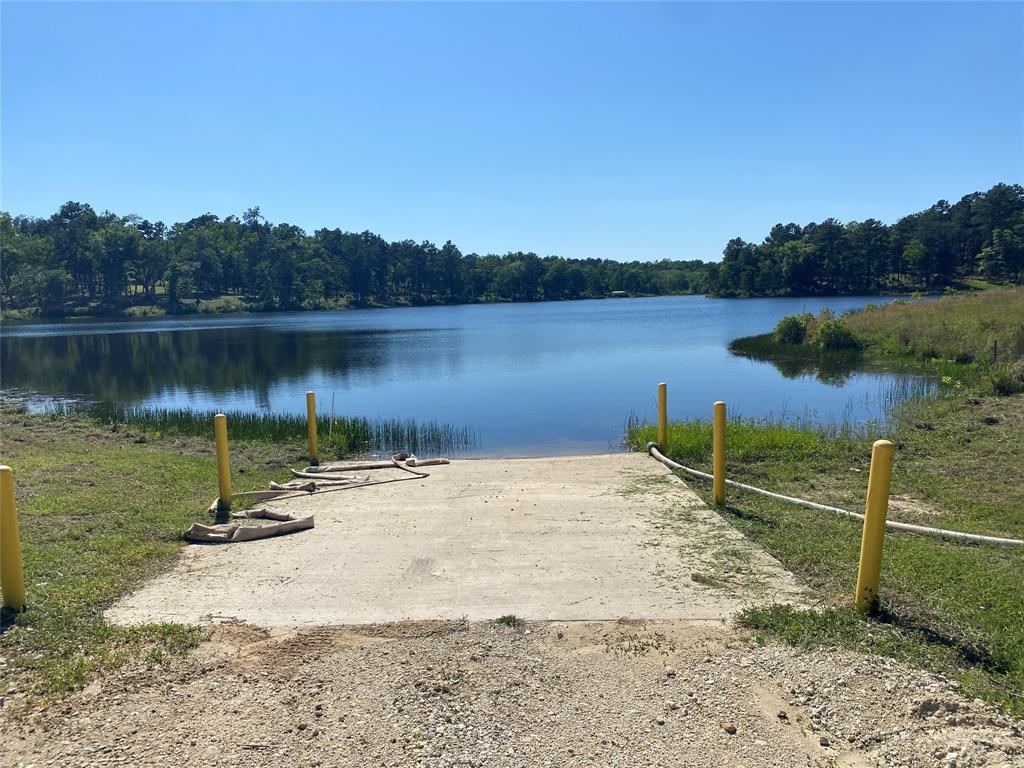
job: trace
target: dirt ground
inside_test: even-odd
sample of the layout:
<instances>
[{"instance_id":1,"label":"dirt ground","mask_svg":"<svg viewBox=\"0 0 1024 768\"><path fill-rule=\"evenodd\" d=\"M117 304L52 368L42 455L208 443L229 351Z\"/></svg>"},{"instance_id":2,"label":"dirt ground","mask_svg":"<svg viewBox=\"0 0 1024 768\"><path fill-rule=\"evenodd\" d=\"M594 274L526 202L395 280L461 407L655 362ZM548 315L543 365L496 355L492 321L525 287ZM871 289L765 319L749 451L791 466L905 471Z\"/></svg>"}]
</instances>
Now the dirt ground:
<instances>
[{"instance_id":1,"label":"dirt ground","mask_svg":"<svg viewBox=\"0 0 1024 768\"><path fill-rule=\"evenodd\" d=\"M272 502L272 509L316 517L315 529L255 543L188 546L176 567L115 606L107 615L116 623L244 621L262 626L320 626L439 619L488 620L508 613L530 619L720 619L754 602L799 602L801 588L788 572L719 517L665 467L641 453L534 459L458 461L429 469L430 477Z\"/></svg>"},{"instance_id":2,"label":"dirt ground","mask_svg":"<svg viewBox=\"0 0 1024 768\"><path fill-rule=\"evenodd\" d=\"M476 766L1024 766L1024 731L989 707L962 697L948 682L885 660L850 653L804 652L755 644L720 622L621 622L530 622L513 628L493 622L429 622L312 630L269 630L236 623L213 628L209 640L188 657L157 666L123 669L26 718L4 723L0 763L8 766Z\"/></svg>"}]
</instances>

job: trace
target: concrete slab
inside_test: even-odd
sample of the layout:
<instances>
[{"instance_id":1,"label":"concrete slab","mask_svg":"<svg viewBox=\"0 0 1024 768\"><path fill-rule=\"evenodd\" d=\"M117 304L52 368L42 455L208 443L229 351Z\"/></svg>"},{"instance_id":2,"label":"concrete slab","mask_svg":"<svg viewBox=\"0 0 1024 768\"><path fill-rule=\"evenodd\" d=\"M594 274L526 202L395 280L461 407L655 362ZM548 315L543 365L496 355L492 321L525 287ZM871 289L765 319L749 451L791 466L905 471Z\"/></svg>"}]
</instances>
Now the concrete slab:
<instances>
[{"instance_id":1,"label":"concrete slab","mask_svg":"<svg viewBox=\"0 0 1024 768\"><path fill-rule=\"evenodd\" d=\"M165 621L200 623L240 620L266 626L310 626L374 623L413 619L493 619L506 613L537 620L654 619L722 619L755 602L800 602L801 586L772 558L749 542L658 462L640 453L511 460L467 460L429 469L432 477L273 502L272 508L316 516L316 529L268 540L226 545L186 546L176 567L111 608L107 617L120 624Z\"/></svg>"}]
</instances>

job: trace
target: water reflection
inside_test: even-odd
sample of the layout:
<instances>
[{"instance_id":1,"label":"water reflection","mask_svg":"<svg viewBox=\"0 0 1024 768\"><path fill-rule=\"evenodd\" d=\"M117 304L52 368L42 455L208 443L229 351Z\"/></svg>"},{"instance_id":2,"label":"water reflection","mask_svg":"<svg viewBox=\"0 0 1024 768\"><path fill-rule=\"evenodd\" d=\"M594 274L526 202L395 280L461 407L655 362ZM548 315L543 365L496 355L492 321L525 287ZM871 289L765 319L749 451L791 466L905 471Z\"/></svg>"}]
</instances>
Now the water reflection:
<instances>
[{"instance_id":1,"label":"water reflection","mask_svg":"<svg viewBox=\"0 0 1024 768\"><path fill-rule=\"evenodd\" d=\"M483 453L511 455L600 451L618 448L627 414L654 417L656 382L669 381L669 413L672 418L708 417L713 400L727 400L733 413L759 418L792 414L819 421L880 419L893 398L920 379L902 372L861 370L854 362L740 358L726 349L734 338L765 332L784 315L829 307L838 313L878 298L714 300L701 297L351 311L125 321L5 324L0 339L0 387L57 396L107 400L127 405L303 414L305 390L315 388L325 409L335 400L339 415L430 420L475 427Z\"/></svg>"},{"instance_id":2,"label":"water reflection","mask_svg":"<svg viewBox=\"0 0 1024 768\"><path fill-rule=\"evenodd\" d=\"M811 376L822 383L837 387L843 387L855 372L865 370L863 359L858 354L838 354L813 356L801 355L764 355L747 352L737 353L749 359L773 365L786 379L795 379Z\"/></svg>"},{"instance_id":3,"label":"water reflection","mask_svg":"<svg viewBox=\"0 0 1024 768\"><path fill-rule=\"evenodd\" d=\"M342 384L355 374L372 376L400 359L407 375L417 376L442 369L456 370L461 366L458 338L439 351L427 331L395 330L279 333L269 329L219 328L208 331L141 332L106 335L30 336L5 340L0 347L0 362L4 387L43 392L53 395L78 396L118 402L141 402L167 391L222 393L250 391L263 408L269 408L270 387L284 380L305 381L314 372L326 372Z\"/></svg>"},{"instance_id":4,"label":"water reflection","mask_svg":"<svg viewBox=\"0 0 1024 768\"><path fill-rule=\"evenodd\" d=\"M906 382L914 385L909 389L897 388L899 392L927 393L934 390L935 382L928 376L914 374L920 369L910 363L893 362L888 364L866 361L860 352L833 352L814 354L761 354L754 352L733 350L734 354L755 361L772 365L784 378L793 380L809 377L833 387L843 387L856 375L865 373L892 374L892 384Z\"/></svg>"}]
</instances>

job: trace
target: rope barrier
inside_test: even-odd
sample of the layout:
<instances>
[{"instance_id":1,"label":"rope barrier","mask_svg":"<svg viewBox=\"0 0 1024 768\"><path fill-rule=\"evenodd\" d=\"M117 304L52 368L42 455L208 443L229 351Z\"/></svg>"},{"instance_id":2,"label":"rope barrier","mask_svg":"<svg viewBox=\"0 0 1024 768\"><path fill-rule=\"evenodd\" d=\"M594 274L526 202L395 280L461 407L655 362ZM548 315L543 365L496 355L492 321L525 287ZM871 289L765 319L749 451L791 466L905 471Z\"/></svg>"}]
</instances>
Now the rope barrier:
<instances>
[{"instance_id":1,"label":"rope barrier","mask_svg":"<svg viewBox=\"0 0 1024 768\"><path fill-rule=\"evenodd\" d=\"M886 528L965 542L990 544L1004 546L1024 547L1024 540L981 535L886 520ZM839 508L777 493L728 479L724 482L730 486L778 500L809 508L833 513L849 518L863 521L865 515ZM712 475L682 465L663 455L653 441L647 444L648 453L669 468L682 471L694 477L704 480L713 481Z\"/></svg>"}]
</instances>

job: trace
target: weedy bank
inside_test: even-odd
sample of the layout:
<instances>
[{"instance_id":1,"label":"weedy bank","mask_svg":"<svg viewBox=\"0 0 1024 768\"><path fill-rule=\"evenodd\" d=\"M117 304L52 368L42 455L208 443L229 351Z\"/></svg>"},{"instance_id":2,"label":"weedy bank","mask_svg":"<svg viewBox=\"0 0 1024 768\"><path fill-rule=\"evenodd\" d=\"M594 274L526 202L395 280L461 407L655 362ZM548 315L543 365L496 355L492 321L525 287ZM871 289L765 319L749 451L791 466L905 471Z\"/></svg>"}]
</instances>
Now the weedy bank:
<instances>
[{"instance_id":1,"label":"weedy bank","mask_svg":"<svg viewBox=\"0 0 1024 768\"><path fill-rule=\"evenodd\" d=\"M477 446L476 432L469 427L409 419L371 419L360 417L334 416L319 411L317 420L318 442L324 457L338 459L353 455L384 454L406 451L434 454L463 453ZM184 409L140 408L102 402L94 404L55 405L49 412L55 418L77 413L114 430L122 428L139 430L156 436L210 438L214 413ZM300 442L306 439L308 426L306 415L244 412L227 412L226 416L231 440L280 443Z\"/></svg>"},{"instance_id":2,"label":"weedy bank","mask_svg":"<svg viewBox=\"0 0 1024 768\"><path fill-rule=\"evenodd\" d=\"M1024 291L1012 290L871 309L837 318L826 317L805 326L803 336L795 343L762 336L737 346L749 350L759 341L761 354L772 345L783 346L787 355L803 355L809 366L830 351L813 332L823 322L842 322L857 344L843 349L842 360L849 361L853 351L865 365L917 361L927 372L944 371L943 385L931 396L912 398L895 407L887 425L825 427L734 420L728 425L727 470L731 478L767 489L863 512L872 441L883 436L897 443L889 518L936 527L1024 539L1024 406L1023 349L1014 339L1023 311L1008 317L1024 298ZM894 656L947 674L961 681L969 694L996 701L1018 714L1024 713L1024 550L957 543L892 531L886 535L878 616L862 618L851 609L861 534L860 523L731 489L722 513L746 535L764 547L810 586L821 602L813 611L774 606L745 612L741 620L765 638L772 637L802 646L841 645ZM687 466L710 471L711 425L703 421L670 424L666 454ZM638 451L657 435L652 425L630 424L628 442ZM1006 360L986 361L979 355L991 349L994 338L1005 339ZM690 485L710 503L710 489L690 480Z\"/></svg>"},{"instance_id":3,"label":"weedy bank","mask_svg":"<svg viewBox=\"0 0 1024 768\"><path fill-rule=\"evenodd\" d=\"M866 368L917 371L1002 394L1024 391L1024 287L990 289L979 293L949 296L933 300L897 301L884 305L870 305L837 317L827 310L815 317L809 313L784 317L772 332L734 340L729 347L736 354L773 362L786 375L802 375L814 371L827 378L832 371L840 372Z\"/></svg>"}]
</instances>

